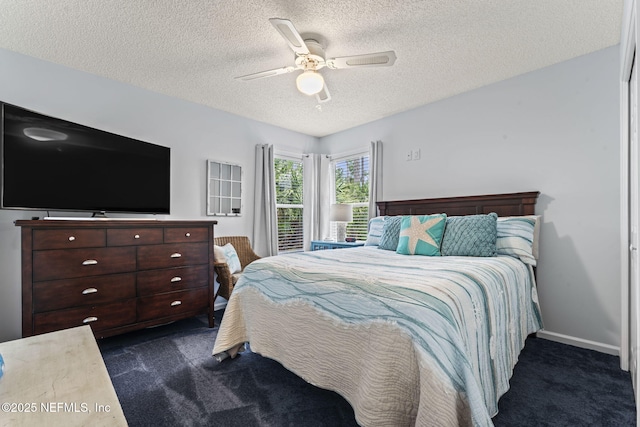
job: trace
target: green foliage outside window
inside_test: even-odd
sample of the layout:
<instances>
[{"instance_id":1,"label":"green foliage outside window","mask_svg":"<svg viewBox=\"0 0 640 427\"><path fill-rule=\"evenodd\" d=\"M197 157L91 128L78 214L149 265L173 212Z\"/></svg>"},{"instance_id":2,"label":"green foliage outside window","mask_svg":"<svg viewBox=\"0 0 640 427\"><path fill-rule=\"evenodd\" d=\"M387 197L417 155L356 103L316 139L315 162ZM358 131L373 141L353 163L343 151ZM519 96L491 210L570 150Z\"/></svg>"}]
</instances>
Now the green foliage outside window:
<instances>
[{"instance_id":1,"label":"green foliage outside window","mask_svg":"<svg viewBox=\"0 0 640 427\"><path fill-rule=\"evenodd\" d=\"M303 204L303 169L302 162L287 159L275 158L274 163L276 182L276 204Z\"/></svg>"},{"instance_id":2,"label":"green foliage outside window","mask_svg":"<svg viewBox=\"0 0 640 427\"><path fill-rule=\"evenodd\" d=\"M274 162L276 186L276 197L278 224L278 239L279 251L283 252L303 249L303 165L301 161L281 158L275 158ZM335 191L337 203L353 203L353 221L347 225L347 235L355 237L359 240L366 240L368 219L369 179L368 155L335 162Z\"/></svg>"},{"instance_id":3,"label":"green foliage outside window","mask_svg":"<svg viewBox=\"0 0 640 427\"><path fill-rule=\"evenodd\" d=\"M351 203L368 202L369 194L368 157L361 157L359 158L336 162L335 171L336 203Z\"/></svg>"},{"instance_id":4,"label":"green foliage outside window","mask_svg":"<svg viewBox=\"0 0 640 427\"><path fill-rule=\"evenodd\" d=\"M276 186L276 198L278 225L278 247L280 252L303 250L303 166L301 161L278 158L274 158L274 162Z\"/></svg>"}]
</instances>

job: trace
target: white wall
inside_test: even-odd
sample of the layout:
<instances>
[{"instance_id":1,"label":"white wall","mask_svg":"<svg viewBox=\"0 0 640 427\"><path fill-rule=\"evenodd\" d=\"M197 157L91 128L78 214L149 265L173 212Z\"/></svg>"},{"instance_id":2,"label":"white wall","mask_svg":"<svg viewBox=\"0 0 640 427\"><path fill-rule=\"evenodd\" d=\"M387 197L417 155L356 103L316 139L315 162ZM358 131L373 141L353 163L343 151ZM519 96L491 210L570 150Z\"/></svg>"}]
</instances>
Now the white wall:
<instances>
[{"instance_id":1,"label":"white wall","mask_svg":"<svg viewBox=\"0 0 640 427\"><path fill-rule=\"evenodd\" d=\"M312 137L148 91L8 51L0 48L0 100L49 115L171 148L171 215L157 218L186 219L217 219L216 235L253 235L254 162L255 144L270 143L290 151L311 152L316 148L318 140ZM13 223L16 219L29 219L33 216L44 217L46 212L0 210L0 342L21 337L20 233ZM241 164L243 168L243 217L231 218L206 216L206 159L213 159ZM68 217L75 214L63 213Z\"/></svg>"},{"instance_id":2,"label":"white wall","mask_svg":"<svg viewBox=\"0 0 640 427\"><path fill-rule=\"evenodd\" d=\"M536 209L543 217L538 283L546 330L616 348L620 342L619 236L619 157L618 48L614 47L323 138L319 145L314 138L52 64L0 49L0 100L55 116L172 148L172 219L213 219L205 216L205 160L210 158L244 165L243 217L218 219L217 234L252 234L253 154L255 143L272 143L288 151L342 153L377 139L383 140L383 196L384 200L538 190L542 192ZM21 319L19 231L13 220L45 215L42 211L0 211L0 342L21 336ZM421 148L421 161L405 161L406 150Z\"/></svg>"},{"instance_id":3,"label":"white wall","mask_svg":"<svg viewBox=\"0 0 640 427\"><path fill-rule=\"evenodd\" d=\"M545 327L549 332L601 344L598 349L615 351L620 344L619 155L619 50L616 46L368 124L321 139L321 152L334 153L365 145L371 140L383 140L383 200L529 191L540 190L536 213L543 215L538 283ZM420 148L422 156L418 161L405 161L406 151Z\"/></svg>"}]
</instances>

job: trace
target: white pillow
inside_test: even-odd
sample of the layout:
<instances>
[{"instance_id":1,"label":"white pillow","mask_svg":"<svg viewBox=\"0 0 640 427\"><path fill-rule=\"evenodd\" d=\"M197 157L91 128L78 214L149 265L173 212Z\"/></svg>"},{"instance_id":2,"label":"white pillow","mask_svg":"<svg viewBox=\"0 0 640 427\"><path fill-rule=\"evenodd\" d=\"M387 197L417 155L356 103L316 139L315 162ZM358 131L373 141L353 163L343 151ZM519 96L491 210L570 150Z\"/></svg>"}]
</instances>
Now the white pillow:
<instances>
[{"instance_id":1,"label":"white pillow","mask_svg":"<svg viewBox=\"0 0 640 427\"><path fill-rule=\"evenodd\" d=\"M496 248L498 254L513 256L519 258L526 263L535 266L539 255L538 245L541 219L539 215L531 215L527 216L501 217L497 220L497 233Z\"/></svg>"},{"instance_id":2,"label":"white pillow","mask_svg":"<svg viewBox=\"0 0 640 427\"><path fill-rule=\"evenodd\" d=\"M223 261L227 263L229 267L231 274L237 273L241 271L242 267L236 251L231 243L227 243L226 245L220 246L214 245L214 256L217 261Z\"/></svg>"},{"instance_id":3,"label":"white pillow","mask_svg":"<svg viewBox=\"0 0 640 427\"><path fill-rule=\"evenodd\" d=\"M379 216L373 218L369 220L369 223L367 239L364 246L378 246L382 235L383 228L385 217L383 216Z\"/></svg>"},{"instance_id":4,"label":"white pillow","mask_svg":"<svg viewBox=\"0 0 640 427\"><path fill-rule=\"evenodd\" d=\"M215 262L226 262L226 258L221 246L215 245L214 246L214 258Z\"/></svg>"}]
</instances>

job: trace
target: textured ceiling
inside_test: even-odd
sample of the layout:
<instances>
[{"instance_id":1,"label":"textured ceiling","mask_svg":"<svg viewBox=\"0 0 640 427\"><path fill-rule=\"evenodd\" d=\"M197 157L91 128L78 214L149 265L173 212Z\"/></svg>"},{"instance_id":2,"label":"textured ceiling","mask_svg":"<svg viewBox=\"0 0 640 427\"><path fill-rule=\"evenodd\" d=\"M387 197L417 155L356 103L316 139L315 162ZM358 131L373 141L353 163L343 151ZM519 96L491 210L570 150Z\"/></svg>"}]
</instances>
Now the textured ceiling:
<instances>
[{"instance_id":1,"label":"textured ceiling","mask_svg":"<svg viewBox=\"0 0 640 427\"><path fill-rule=\"evenodd\" d=\"M330 134L619 43L623 0L319 0L309 1L275 0L222 1L214 0L0 0L0 47L239 115L318 137ZM238 81L233 77L294 64L294 54L268 20L273 17L290 19L302 35L312 34L324 44L327 58L395 50L398 59L393 67L321 71L333 99L318 108L315 98L300 94L295 87L296 72L252 81Z\"/></svg>"}]
</instances>

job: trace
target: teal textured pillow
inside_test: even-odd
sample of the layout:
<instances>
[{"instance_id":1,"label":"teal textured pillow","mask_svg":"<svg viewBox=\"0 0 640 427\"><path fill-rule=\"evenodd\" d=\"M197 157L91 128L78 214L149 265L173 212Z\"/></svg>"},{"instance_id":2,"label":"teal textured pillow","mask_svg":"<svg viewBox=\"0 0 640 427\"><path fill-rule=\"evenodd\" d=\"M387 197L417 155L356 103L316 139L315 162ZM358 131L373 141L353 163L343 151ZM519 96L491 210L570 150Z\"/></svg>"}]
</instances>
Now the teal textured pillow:
<instances>
[{"instance_id":1,"label":"teal textured pillow","mask_svg":"<svg viewBox=\"0 0 640 427\"><path fill-rule=\"evenodd\" d=\"M415 255L440 256L440 248L447 218L445 214L437 214L435 215L406 216L402 217L398 246L396 252L400 254Z\"/></svg>"},{"instance_id":2,"label":"teal textured pillow","mask_svg":"<svg viewBox=\"0 0 640 427\"><path fill-rule=\"evenodd\" d=\"M448 217L441 248L441 252L443 256L458 256L491 257L496 256L497 220L497 213L489 213L491 214L460 216Z\"/></svg>"},{"instance_id":3,"label":"teal textured pillow","mask_svg":"<svg viewBox=\"0 0 640 427\"><path fill-rule=\"evenodd\" d=\"M382 216L378 216L373 218L369 220L368 232L366 241L364 246L377 246L379 245L383 230L385 219L386 218Z\"/></svg>"},{"instance_id":4,"label":"teal textured pillow","mask_svg":"<svg viewBox=\"0 0 640 427\"><path fill-rule=\"evenodd\" d=\"M396 251L398 245L398 241L400 232L400 228L402 216L386 216L384 222L382 234L379 242L378 249L383 249L387 250Z\"/></svg>"}]
</instances>

